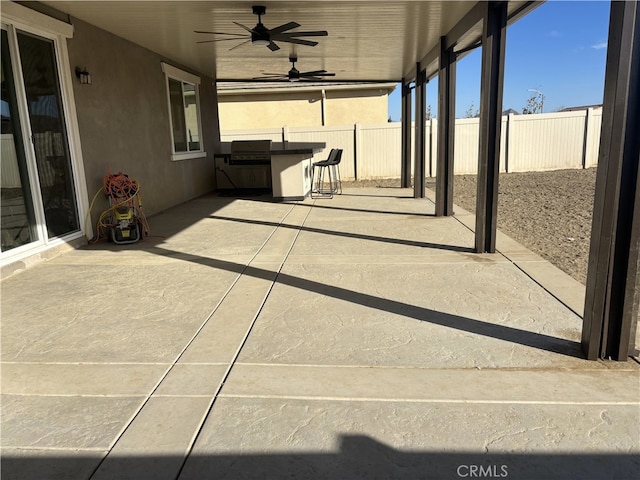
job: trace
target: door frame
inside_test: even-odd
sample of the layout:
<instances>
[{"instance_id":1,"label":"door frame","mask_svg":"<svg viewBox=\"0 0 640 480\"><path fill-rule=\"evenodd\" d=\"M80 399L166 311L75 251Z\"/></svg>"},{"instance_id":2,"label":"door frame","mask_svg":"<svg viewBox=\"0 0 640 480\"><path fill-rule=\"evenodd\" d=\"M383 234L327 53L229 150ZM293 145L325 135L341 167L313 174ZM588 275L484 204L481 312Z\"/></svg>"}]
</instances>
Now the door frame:
<instances>
[{"instance_id":1,"label":"door frame","mask_svg":"<svg viewBox=\"0 0 640 480\"><path fill-rule=\"evenodd\" d=\"M67 39L73 37L73 25L58 20L12 2L3 2L2 11L2 28L6 29L14 74L17 78L16 93L19 99L18 106L24 145L26 154L32 192L40 192L38 177L36 169L34 145L31 141L32 135L18 54L16 30L27 32L52 41L56 59L62 106L68 144L79 225L79 230L70 234L49 239L44 225L38 225L40 239L0 254L0 266L4 266L70 243L91 235L92 227L88 212L89 208L84 167L73 88L73 81L67 47ZM44 214L41 199L37 198L35 202L36 216L44 219Z\"/></svg>"}]
</instances>

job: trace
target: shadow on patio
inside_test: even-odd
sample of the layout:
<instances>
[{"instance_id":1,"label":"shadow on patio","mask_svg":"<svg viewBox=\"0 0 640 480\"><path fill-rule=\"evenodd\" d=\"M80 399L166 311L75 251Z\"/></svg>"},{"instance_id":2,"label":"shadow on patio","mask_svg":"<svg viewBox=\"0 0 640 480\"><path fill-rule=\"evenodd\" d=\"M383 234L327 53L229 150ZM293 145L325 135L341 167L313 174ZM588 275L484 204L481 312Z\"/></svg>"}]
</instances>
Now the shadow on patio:
<instances>
[{"instance_id":1,"label":"shadow on patio","mask_svg":"<svg viewBox=\"0 0 640 480\"><path fill-rule=\"evenodd\" d=\"M296 477L301 478L454 478L459 465L507 466L510 478L566 478L613 470L622 478L638 466L637 364L583 361L579 348L580 318L503 255L470 254L473 235L465 218L437 218L430 201L412 199L408 190L361 189L323 202L274 203L263 197L229 198L207 195L150 218L152 237L133 245L94 244L63 255L3 281L2 306L3 477L12 478L69 478L177 478L252 478Z\"/></svg>"},{"instance_id":2,"label":"shadow on patio","mask_svg":"<svg viewBox=\"0 0 640 480\"><path fill-rule=\"evenodd\" d=\"M445 313L356 291L297 277L279 272L274 279L274 283L289 286L319 295L404 317L426 322L479 335L561 354L582 358L579 342L567 340L525 330ZM261 279L268 280L273 279L273 271L240 264L207 258L164 249L160 247L144 249L150 253L160 255ZM462 247L403 241L399 239L360 236L318 229L307 229L303 227L299 230L332 235L345 236L371 241L382 241L414 246L466 252L470 250ZM271 223L232 219L244 223L254 223L267 225ZM297 228L284 224L270 224L282 228ZM215 216L211 218L230 220L230 219Z\"/></svg>"},{"instance_id":3,"label":"shadow on patio","mask_svg":"<svg viewBox=\"0 0 640 480\"><path fill-rule=\"evenodd\" d=\"M639 464L633 454L566 453L562 454L490 453L430 451L402 451L392 448L365 435L342 435L338 440L338 451L305 451L286 453L258 453L209 455L202 453L193 455L185 462L182 455L121 457L112 459L109 465L98 478L110 478L133 478L140 480L163 479L168 471L184 480L199 480L205 478L229 479L265 478L346 479L358 478L375 479L458 478L516 478L520 480L565 480L570 478L607 479L629 479ZM82 471L91 472L98 458L88 455L81 458L69 457L29 459L5 458L2 466L12 479L12 472L31 472L30 478L40 478L39 474L46 471L59 473L67 478ZM129 472L125 477L121 476L121 472Z\"/></svg>"}]
</instances>

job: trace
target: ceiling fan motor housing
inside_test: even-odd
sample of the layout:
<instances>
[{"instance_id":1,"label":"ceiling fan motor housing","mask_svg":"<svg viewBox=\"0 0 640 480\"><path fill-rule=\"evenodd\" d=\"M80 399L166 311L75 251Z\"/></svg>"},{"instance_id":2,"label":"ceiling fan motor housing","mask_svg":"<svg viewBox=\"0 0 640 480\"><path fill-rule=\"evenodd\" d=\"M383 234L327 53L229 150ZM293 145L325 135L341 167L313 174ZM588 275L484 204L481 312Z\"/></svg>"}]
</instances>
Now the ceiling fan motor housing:
<instances>
[{"instance_id":1,"label":"ceiling fan motor housing","mask_svg":"<svg viewBox=\"0 0 640 480\"><path fill-rule=\"evenodd\" d=\"M258 23L252 30L251 35L251 39L252 43L258 42L263 44L265 43L270 43L270 38L269 31L262 23Z\"/></svg>"},{"instance_id":2,"label":"ceiling fan motor housing","mask_svg":"<svg viewBox=\"0 0 640 480\"><path fill-rule=\"evenodd\" d=\"M266 13L266 7L264 6L255 5L251 7L254 14L258 16L258 22L256 26L252 29L251 34L251 40L252 44L263 45L271 43L271 39L269 34L269 30L265 27L261 21L261 16Z\"/></svg>"},{"instance_id":3,"label":"ceiling fan motor housing","mask_svg":"<svg viewBox=\"0 0 640 480\"><path fill-rule=\"evenodd\" d=\"M300 72L294 67L292 67L288 73L289 81L298 81L300 78Z\"/></svg>"}]
</instances>

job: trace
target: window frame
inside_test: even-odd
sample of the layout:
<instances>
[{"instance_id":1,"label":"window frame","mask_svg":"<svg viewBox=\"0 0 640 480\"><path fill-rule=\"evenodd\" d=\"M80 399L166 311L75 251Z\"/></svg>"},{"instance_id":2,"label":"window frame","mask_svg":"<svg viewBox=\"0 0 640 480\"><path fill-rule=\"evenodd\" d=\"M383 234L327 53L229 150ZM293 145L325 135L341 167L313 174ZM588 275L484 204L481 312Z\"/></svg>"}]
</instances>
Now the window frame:
<instances>
[{"instance_id":1,"label":"window frame","mask_svg":"<svg viewBox=\"0 0 640 480\"><path fill-rule=\"evenodd\" d=\"M200 88L201 78L195 75L182 70L167 63L161 62L161 66L165 76L165 86L167 98L167 106L170 125L171 149L171 161L177 161L206 157L203 140L203 132L201 118ZM187 83L193 86L195 90L196 110L197 108L196 116L198 131L199 145L199 149L190 151L181 152L175 150L174 127L174 120L171 109L171 95L169 83L170 79L183 83ZM184 103L184 90L182 95Z\"/></svg>"}]
</instances>

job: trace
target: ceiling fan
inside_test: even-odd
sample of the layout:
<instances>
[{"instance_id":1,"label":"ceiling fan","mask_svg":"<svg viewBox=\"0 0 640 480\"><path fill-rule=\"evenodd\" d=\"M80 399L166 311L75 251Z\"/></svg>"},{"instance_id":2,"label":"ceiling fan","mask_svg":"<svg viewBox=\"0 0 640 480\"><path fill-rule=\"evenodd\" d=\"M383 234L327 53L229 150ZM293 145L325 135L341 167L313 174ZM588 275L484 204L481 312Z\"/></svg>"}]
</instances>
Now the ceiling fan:
<instances>
[{"instance_id":1,"label":"ceiling fan","mask_svg":"<svg viewBox=\"0 0 640 480\"><path fill-rule=\"evenodd\" d=\"M199 43L207 43L223 41L237 41L247 37L248 39L230 49L232 50L250 42L254 45L262 45L267 46L270 50L275 51L281 49L274 41L291 43L310 46L315 46L319 42L297 38L301 37L328 36L327 31L290 32L290 30L301 26L295 22L290 22L271 29L266 28L261 20L261 16L266 13L266 6L252 6L253 14L258 15L258 22L255 27L250 28L237 22L232 22L249 32L250 36L245 33L233 33L202 31L195 31L195 33L222 35L227 36L224 38L196 42Z\"/></svg>"},{"instance_id":2,"label":"ceiling fan","mask_svg":"<svg viewBox=\"0 0 640 480\"><path fill-rule=\"evenodd\" d=\"M320 81L324 79L321 77L335 76L335 73L329 73L325 70L320 70L305 72L301 72L294 66L298 59L294 56L290 56L288 60L292 63L292 67L287 74L263 73L263 77L257 77L253 80L263 79L268 80L287 80L291 82L304 81Z\"/></svg>"}]
</instances>

